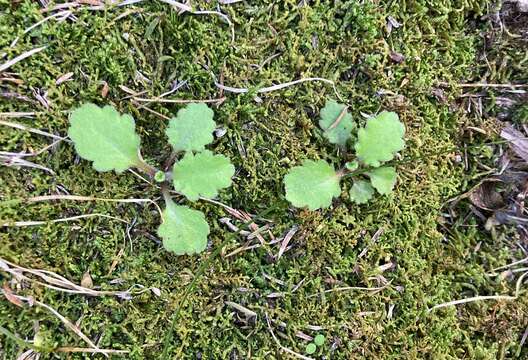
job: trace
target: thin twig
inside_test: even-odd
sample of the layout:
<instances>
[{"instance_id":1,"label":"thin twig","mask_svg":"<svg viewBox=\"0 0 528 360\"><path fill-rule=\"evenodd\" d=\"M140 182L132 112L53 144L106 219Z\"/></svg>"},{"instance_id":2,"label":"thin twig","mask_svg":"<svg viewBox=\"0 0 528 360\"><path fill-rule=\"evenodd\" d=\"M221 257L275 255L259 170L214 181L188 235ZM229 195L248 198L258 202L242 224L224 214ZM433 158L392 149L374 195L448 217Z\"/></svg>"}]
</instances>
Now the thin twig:
<instances>
[{"instance_id":1,"label":"thin twig","mask_svg":"<svg viewBox=\"0 0 528 360\"><path fill-rule=\"evenodd\" d=\"M149 104L140 105L136 100L135 102L133 98L132 101L135 105L139 106L138 107L138 111L142 109L147 111L165 120L170 120L171 118L159 112L149 108L148 105Z\"/></svg>"},{"instance_id":2,"label":"thin twig","mask_svg":"<svg viewBox=\"0 0 528 360\"><path fill-rule=\"evenodd\" d=\"M224 256L224 258L228 258L237 254L243 251L245 251L253 249L262 247L262 244L258 243L258 244L251 245L249 246L245 246L238 248L234 250L228 254Z\"/></svg>"},{"instance_id":3,"label":"thin twig","mask_svg":"<svg viewBox=\"0 0 528 360\"><path fill-rule=\"evenodd\" d=\"M0 224L0 226L5 227L20 227L31 226L44 225L49 223L53 223L66 222L80 219L84 218L97 217L101 217L116 220L125 223L129 223L122 219L104 214L94 213L92 214L86 214L75 216L70 217L51 220L41 221L13 221L15 222L8 221Z\"/></svg>"},{"instance_id":4,"label":"thin twig","mask_svg":"<svg viewBox=\"0 0 528 360\"><path fill-rule=\"evenodd\" d=\"M0 112L0 118L17 118L26 117L30 118L36 115L38 113L34 112Z\"/></svg>"},{"instance_id":5,"label":"thin twig","mask_svg":"<svg viewBox=\"0 0 528 360\"><path fill-rule=\"evenodd\" d=\"M72 15L72 11L66 10L51 15L41 20L29 27L25 29L22 35L26 34L35 28L46 22L50 19L64 17L61 19L58 21L62 21ZM18 37L11 43L10 47L14 47L16 45L20 38Z\"/></svg>"},{"instance_id":6,"label":"thin twig","mask_svg":"<svg viewBox=\"0 0 528 360\"><path fill-rule=\"evenodd\" d=\"M510 264L498 267L493 269L492 272L496 272L496 271L509 268L523 263L528 262L528 257L525 258L521 260L516 261Z\"/></svg>"},{"instance_id":7,"label":"thin twig","mask_svg":"<svg viewBox=\"0 0 528 360\"><path fill-rule=\"evenodd\" d=\"M44 196L39 196L28 198L21 200L24 202L30 203L46 201L61 200L84 201L101 201L106 202L129 203L144 203L146 202L151 203L155 202L153 200L145 198L132 198L128 199L106 198L102 198L86 196L72 195L42 195Z\"/></svg>"},{"instance_id":8,"label":"thin twig","mask_svg":"<svg viewBox=\"0 0 528 360\"><path fill-rule=\"evenodd\" d=\"M7 200L4 202L10 203L16 203L20 202L27 203L33 203L45 201L63 200L68 201L100 201L104 202L125 203L134 203L138 204L143 203L149 203L155 205L160 215L162 212L158 204L154 201L150 199L146 198L132 198L128 199L108 198L102 198L86 196L74 195L45 195L43 196L39 196L28 198L23 199ZM3 203L3 202L0 202L0 206Z\"/></svg>"},{"instance_id":9,"label":"thin twig","mask_svg":"<svg viewBox=\"0 0 528 360\"><path fill-rule=\"evenodd\" d=\"M180 14L181 13L187 12L194 15L213 15L218 16L225 20L229 26L231 31L231 40L233 44L235 41L235 33L234 26L228 16L218 11L193 11L191 6L174 0L160 0L160 1L170 5L180 10ZM141 2L144 0L126 0L122 2L117 6L123 6L127 5L136 4Z\"/></svg>"},{"instance_id":10,"label":"thin twig","mask_svg":"<svg viewBox=\"0 0 528 360\"><path fill-rule=\"evenodd\" d=\"M522 337L519 346L520 344L520 348L522 348L523 347L525 342L528 337L528 327L527 327Z\"/></svg>"},{"instance_id":11,"label":"thin twig","mask_svg":"<svg viewBox=\"0 0 528 360\"><path fill-rule=\"evenodd\" d=\"M343 108L334 122L332 123L328 129L329 130L331 130L338 126L339 124L346 114L348 109L348 106L344 106Z\"/></svg>"},{"instance_id":12,"label":"thin twig","mask_svg":"<svg viewBox=\"0 0 528 360\"><path fill-rule=\"evenodd\" d=\"M177 104L200 103L214 103L218 104L223 102L227 99L225 97L213 99L174 99L152 98L145 98L133 97L132 99L138 102L155 103L173 103Z\"/></svg>"},{"instance_id":13,"label":"thin twig","mask_svg":"<svg viewBox=\"0 0 528 360\"><path fill-rule=\"evenodd\" d=\"M235 41L235 32L233 23L230 20L228 16L218 11L193 11L192 14L197 15L216 15L220 17L225 20L228 24L231 31L231 42L234 43Z\"/></svg>"},{"instance_id":14,"label":"thin twig","mask_svg":"<svg viewBox=\"0 0 528 360\"><path fill-rule=\"evenodd\" d=\"M25 268L2 258L0 258L0 271L4 271L10 274L18 280L31 282L54 290L73 294L93 296L116 296L122 298L134 295L137 293L131 293L128 291L100 291L78 285L70 281L62 276L51 271ZM42 281L34 279L25 274L26 273L35 276L41 279Z\"/></svg>"},{"instance_id":15,"label":"thin twig","mask_svg":"<svg viewBox=\"0 0 528 360\"><path fill-rule=\"evenodd\" d=\"M173 6L183 11L192 12L192 8L190 6L180 2L173 0L159 0L161 1L168 4Z\"/></svg>"},{"instance_id":16,"label":"thin twig","mask_svg":"<svg viewBox=\"0 0 528 360\"><path fill-rule=\"evenodd\" d=\"M47 46L43 46L43 47L36 48L28 51L12 59L1 65L0 66L0 73L6 70L18 62L23 60L47 48Z\"/></svg>"},{"instance_id":17,"label":"thin twig","mask_svg":"<svg viewBox=\"0 0 528 360\"><path fill-rule=\"evenodd\" d=\"M52 143L37 151L29 153L16 153L6 152L0 151L0 155L2 155L21 158L22 157L32 157L37 156L41 154L59 143L64 140L66 140L66 138L62 138L54 141Z\"/></svg>"},{"instance_id":18,"label":"thin twig","mask_svg":"<svg viewBox=\"0 0 528 360\"><path fill-rule=\"evenodd\" d=\"M360 253L358 256L358 260L359 259L366 255L367 252L371 245L372 246L374 244L383 233L384 232L384 228L382 227L380 227L374 234L367 245L366 246Z\"/></svg>"},{"instance_id":19,"label":"thin twig","mask_svg":"<svg viewBox=\"0 0 528 360\"><path fill-rule=\"evenodd\" d=\"M303 78L293 81L279 84L267 87L261 88L256 90L257 93L264 93L282 89L287 87L306 82L313 81L319 81L324 82L330 84L334 86L336 84L332 81L327 79L321 78ZM215 85L220 88L224 90L229 92L240 93L246 93L250 90L246 88L238 88L226 86L215 81Z\"/></svg>"},{"instance_id":20,"label":"thin twig","mask_svg":"<svg viewBox=\"0 0 528 360\"><path fill-rule=\"evenodd\" d=\"M325 293L338 292L355 290L360 291L368 291L377 292L382 290L388 287L391 283L392 282L388 282L387 284L381 287L375 287L371 288L367 287L356 287L352 286L346 287L338 287L323 291L323 292L315 294L309 295L308 298L310 298L318 296L322 293Z\"/></svg>"},{"instance_id":21,"label":"thin twig","mask_svg":"<svg viewBox=\"0 0 528 360\"><path fill-rule=\"evenodd\" d=\"M17 123L0 120L0 125L8 126L14 128L26 131L40 135L46 136L57 140L64 140L64 137L63 137L46 132L36 129ZM36 113L17 113L20 114L29 114L33 115ZM0 116L4 115L0 112Z\"/></svg>"},{"instance_id":22,"label":"thin twig","mask_svg":"<svg viewBox=\"0 0 528 360\"><path fill-rule=\"evenodd\" d=\"M458 87L465 88L483 87L496 88L523 88L528 87L528 84L497 84L477 83L463 83L461 84L457 84Z\"/></svg>"},{"instance_id":23,"label":"thin twig","mask_svg":"<svg viewBox=\"0 0 528 360\"><path fill-rule=\"evenodd\" d=\"M54 171L42 165L37 164L21 158L16 156L0 154L0 164L2 164L9 167L13 166L34 168L43 170L50 173L50 174L54 175L55 173Z\"/></svg>"},{"instance_id":24,"label":"thin twig","mask_svg":"<svg viewBox=\"0 0 528 360\"><path fill-rule=\"evenodd\" d=\"M99 350L89 348L71 347L60 347L52 350L54 351L52 352L73 353L91 353L112 354L126 354L130 352L131 351L126 350L122 350L102 349L97 349Z\"/></svg>"},{"instance_id":25,"label":"thin twig","mask_svg":"<svg viewBox=\"0 0 528 360\"><path fill-rule=\"evenodd\" d=\"M237 3L242 1L244 0L218 0L219 3L225 5L227 5Z\"/></svg>"},{"instance_id":26,"label":"thin twig","mask_svg":"<svg viewBox=\"0 0 528 360\"><path fill-rule=\"evenodd\" d=\"M517 298L514 296L510 296L499 295L495 296L477 296L448 302L436 305L429 309L428 312L431 312L436 309L444 307L453 306L466 303L484 300L514 300Z\"/></svg>"},{"instance_id":27,"label":"thin twig","mask_svg":"<svg viewBox=\"0 0 528 360\"><path fill-rule=\"evenodd\" d=\"M431 312L436 309L451 306L484 300L515 300L519 297L520 288L524 279L524 277L528 275L528 272L526 272L520 276L516 283L516 288L514 296L505 295L485 296L477 296L464 299L456 300L436 305L429 309L428 308L428 312Z\"/></svg>"},{"instance_id":28,"label":"thin twig","mask_svg":"<svg viewBox=\"0 0 528 360\"><path fill-rule=\"evenodd\" d=\"M522 267L520 268L510 269L506 270L501 273L491 273L485 274L488 276L493 277L501 275L505 273L512 274L528 271L528 267Z\"/></svg>"},{"instance_id":29,"label":"thin twig","mask_svg":"<svg viewBox=\"0 0 528 360\"><path fill-rule=\"evenodd\" d=\"M222 207L226 209L229 213L234 214L239 214L239 211L227 205L213 199L209 199L204 197L200 197L199 199L205 201ZM244 219L240 218L238 219L242 220Z\"/></svg>"},{"instance_id":30,"label":"thin twig","mask_svg":"<svg viewBox=\"0 0 528 360\"><path fill-rule=\"evenodd\" d=\"M241 305L234 302L229 301L225 301L224 303L229 306L240 312L244 313L247 317L252 317L256 318L257 317L257 313Z\"/></svg>"}]
</instances>

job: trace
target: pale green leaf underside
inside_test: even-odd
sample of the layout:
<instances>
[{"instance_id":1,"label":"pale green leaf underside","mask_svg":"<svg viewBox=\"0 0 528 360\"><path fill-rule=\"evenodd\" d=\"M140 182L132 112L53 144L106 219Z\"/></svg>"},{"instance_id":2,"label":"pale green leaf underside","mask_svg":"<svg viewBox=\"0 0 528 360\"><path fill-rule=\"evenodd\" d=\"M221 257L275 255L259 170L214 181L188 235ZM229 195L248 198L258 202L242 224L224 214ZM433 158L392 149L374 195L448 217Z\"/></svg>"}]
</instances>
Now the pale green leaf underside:
<instances>
[{"instance_id":1,"label":"pale green leaf underside","mask_svg":"<svg viewBox=\"0 0 528 360\"><path fill-rule=\"evenodd\" d=\"M209 226L206 221L203 213L199 211L191 209L185 206L178 205L171 201L168 201L165 209L162 214L162 223L158 229L158 235L162 238L165 249L173 252L179 255L199 253L205 249L207 244L207 237L209 233Z\"/></svg>"},{"instance_id":2,"label":"pale green leaf underside","mask_svg":"<svg viewBox=\"0 0 528 360\"><path fill-rule=\"evenodd\" d=\"M324 136L332 143L340 145L345 145L347 141L351 136L351 133L355 126L351 115L345 110L345 105L339 104L333 100L328 100L325 105L325 107L321 110L320 115L319 125L324 131ZM343 110L346 112L344 114L338 122L337 121Z\"/></svg>"},{"instance_id":3,"label":"pale green leaf underside","mask_svg":"<svg viewBox=\"0 0 528 360\"><path fill-rule=\"evenodd\" d=\"M284 178L284 182L286 190L286 199L297 207L307 207L311 210L330 206L333 198L339 196L341 192L339 184L339 177L332 166L322 160L316 161L306 160L302 165L292 168Z\"/></svg>"},{"instance_id":4,"label":"pale green leaf underside","mask_svg":"<svg viewBox=\"0 0 528 360\"><path fill-rule=\"evenodd\" d=\"M140 139L135 130L135 123L133 118L128 114L121 115L111 106L106 106L102 108L90 103L87 103L73 111L70 117L70 126L68 131L68 135L72 140L76 150L80 157L87 160L93 161L93 167L99 171L108 171L113 170L121 172L140 163L139 154Z\"/></svg>"},{"instance_id":5,"label":"pale green leaf underside","mask_svg":"<svg viewBox=\"0 0 528 360\"><path fill-rule=\"evenodd\" d=\"M372 170L366 174L370 177L370 179L373 187L381 194L387 194L391 192L396 182L397 178L396 172L393 167L381 167Z\"/></svg>"},{"instance_id":6,"label":"pale green leaf underside","mask_svg":"<svg viewBox=\"0 0 528 360\"><path fill-rule=\"evenodd\" d=\"M374 189L368 181L362 180L358 180L354 182L354 183L349 193L351 200L357 204L363 204L368 202L372 197L374 193Z\"/></svg>"},{"instance_id":7,"label":"pale green leaf underside","mask_svg":"<svg viewBox=\"0 0 528 360\"><path fill-rule=\"evenodd\" d=\"M358 140L355 145L356 154L360 161L368 165L376 167L380 166L381 162L392 160L395 153L403 149L404 145L403 137L405 132L404 125L400 122L397 114L393 112L382 112L377 116L369 119L365 127L358 130Z\"/></svg>"},{"instance_id":8,"label":"pale green leaf underside","mask_svg":"<svg viewBox=\"0 0 528 360\"><path fill-rule=\"evenodd\" d=\"M213 132L216 126L213 118L214 112L208 108L206 104L200 103L191 103L184 108L178 111L177 116L171 119L168 127L166 131L170 143L173 147L175 151L199 151L203 150L205 146L213 141Z\"/></svg>"},{"instance_id":9,"label":"pale green leaf underside","mask_svg":"<svg viewBox=\"0 0 528 360\"><path fill-rule=\"evenodd\" d=\"M175 165L173 169L173 183L176 190L186 196L189 200L194 201L198 200L200 196L211 199L217 196L219 190L230 186L235 170L234 166L230 163L229 159L222 155L215 155L211 152L207 150L197 154L188 153L178 162Z\"/></svg>"}]
</instances>

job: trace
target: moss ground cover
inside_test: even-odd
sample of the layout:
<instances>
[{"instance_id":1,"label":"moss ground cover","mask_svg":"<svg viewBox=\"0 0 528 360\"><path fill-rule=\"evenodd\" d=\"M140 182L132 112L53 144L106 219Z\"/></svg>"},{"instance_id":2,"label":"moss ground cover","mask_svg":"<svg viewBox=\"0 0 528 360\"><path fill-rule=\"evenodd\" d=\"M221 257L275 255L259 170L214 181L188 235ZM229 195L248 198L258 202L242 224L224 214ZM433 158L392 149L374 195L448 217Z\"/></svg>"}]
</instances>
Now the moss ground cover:
<instances>
[{"instance_id":1,"label":"moss ground cover","mask_svg":"<svg viewBox=\"0 0 528 360\"><path fill-rule=\"evenodd\" d=\"M25 204L13 200L42 195L78 195L105 198L157 198L159 192L132 174L97 173L88 162L77 159L72 145L64 141L30 160L54 171L0 166L0 222L59 219L85 214L105 214L118 219L95 216L74 221L33 226L0 228L0 255L25 267L52 270L79 284L88 271L94 284L108 290L126 289L136 284L162 290L159 297L150 290L128 300L109 296L95 297L71 295L30 284L16 284L6 272L0 277L16 294L31 296L51 306L72 321L101 348L127 350L129 359L161 359L164 349L171 358L210 359L283 358L290 356L279 347L273 336L287 349L303 354L311 336L323 334L327 340L311 357L402 359L422 358L445 359L490 359L528 356L528 350L518 345L528 324L526 296L513 302L487 301L427 312L435 304L477 295L514 294L514 284L505 280L490 280L485 274L515 258L509 236L491 237L472 220L463 221L467 208L456 209L462 219L453 226L443 226L446 202L477 182L483 171L475 164L487 161L485 144L494 135L468 137L467 127L490 128L487 117L461 106L459 83L486 81L499 83L526 79L526 49L513 31L497 40L486 37L493 25L485 15L497 10L485 0L321 1L240 2L219 7L231 20L234 30L217 14L180 14L163 2L142 2L135 5L94 11L83 5L73 10L74 18L48 20L25 34L25 30L47 16L39 2L0 0L0 64L40 45L47 48L7 69L0 81L0 120L16 122L60 136L66 136L69 110L82 103L113 104L120 112L134 115L145 158L161 167L172 152L163 132L182 104L135 101L130 91L139 93L135 98L154 98L182 84L169 98L200 100L226 98L212 105L216 122L227 132L213 142L214 151L228 156L237 169L231 190L221 192L218 201L252 214L264 213L274 237L283 237L295 226L298 230L290 241L291 247L277 260L280 242L226 256L248 242L219 220L230 215L223 207L202 201L195 208L205 212L212 228L207 251L195 257L177 257L163 250L155 231L160 221L154 205L100 202L53 201ZM395 192L361 206L337 199L329 210L293 210L285 199L282 179L289 169L307 159L325 159L340 164L344 155L324 139L316 123L327 98L344 99L354 119L364 123L364 115L386 110L397 112L408 129ZM37 325L47 347L88 346L51 314L39 307L19 307L5 300L0 301L0 325L22 339L33 339ZM51 143L49 138L4 126L0 128L0 148L7 152L36 151ZM312 76L334 81L335 87L323 81L311 81L260 94L257 89ZM2 336L0 355L12 360L25 349L11 338ZM41 358L89 358L89 354L43 354ZM192 2L195 9L218 11L216 2ZM215 81L230 87L249 89L241 95L218 88ZM179 315L165 349L164 339L176 310ZM252 317L226 304L235 303L258 314ZM6 118L12 112L33 112L33 117ZM487 63L481 58L488 44L494 44ZM497 104L490 104L484 115L495 116ZM459 161L470 145L468 161ZM375 291L336 288L382 288ZM71 72L71 81L56 81ZM222 243L218 256L211 257ZM240 228L244 223L231 219Z\"/></svg>"}]
</instances>

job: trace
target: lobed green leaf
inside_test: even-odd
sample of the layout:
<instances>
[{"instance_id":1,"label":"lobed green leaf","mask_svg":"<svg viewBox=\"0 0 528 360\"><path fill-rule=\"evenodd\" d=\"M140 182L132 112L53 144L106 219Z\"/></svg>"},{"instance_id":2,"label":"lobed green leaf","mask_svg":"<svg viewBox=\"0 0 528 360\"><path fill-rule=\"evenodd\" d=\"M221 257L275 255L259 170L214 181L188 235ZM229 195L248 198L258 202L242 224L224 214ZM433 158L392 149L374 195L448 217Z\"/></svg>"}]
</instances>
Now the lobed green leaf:
<instances>
[{"instance_id":1,"label":"lobed green leaf","mask_svg":"<svg viewBox=\"0 0 528 360\"><path fill-rule=\"evenodd\" d=\"M339 104L333 100L328 100L325 105L325 107L321 110L320 115L319 125L324 131L324 136L332 143L344 146L351 137L352 130L355 128L355 124L352 119L352 116L348 113L345 105Z\"/></svg>"},{"instance_id":2,"label":"lobed green leaf","mask_svg":"<svg viewBox=\"0 0 528 360\"><path fill-rule=\"evenodd\" d=\"M235 170L234 166L230 162L228 158L222 155L215 155L210 151L207 150L197 154L186 153L184 157L174 165L173 172L173 184L175 189L185 195L189 200L194 201L198 200L200 196L207 198L213 198L217 196L219 189L230 187Z\"/></svg>"},{"instance_id":3,"label":"lobed green leaf","mask_svg":"<svg viewBox=\"0 0 528 360\"><path fill-rule=\"evenodd\" d=\"M306 160L302 165L292 168L284 178L284 182L286 190L286 199L297 207L307 207L311 210L330 206L333 197L338 197L341 192L339 182L340 178L332 166L322 160L316 161Z\"/></svg>"},{"instance_id":4,"label":"lobed green leaf","mask_svg":"<svg viewBox=\"0 0 528 360\"><path fill-rule=\"evenodd\" d=\"M189 255L201 252L206 248L209 231L209 227L202 212L188 208L188 207L175 204L171 199L166 200L166 208L162 214L162 223L158 229L158 235L162 238L163 244L166 250L171 251L179 255L189 254Z\"/></svg>"},{"instance_id":5,"label":"lobed green leaf","mask_svg":"<svg viewBox=\"0 0 528 360\"><path fill-rule=\"evenodd\" d=\"M368 202L372 197L374 193L374 189L368 181L362 180L354 181L353 185L349 193L351 200L357 204L363 204Z\"/></svg>"},{"instance_id":6,"label":"lobed green leaf","mask_svg":"<svg viewBox=\"0 0 528 360\"><path fill-rule=\"evenodd\" d=\"M93 167L99 171L107 171L114 170L119 173L141 163L139 156L140 137L135 133L135 121L129 114L120 115L114 107L106 106L102 108L90 103L86 103L72 112L70 119L70 126L67 134L72 140L76 150L80 157L93 162Z\"/></svg>"},{"instance_id":7,"label":"lobed green leaf","mask_svg":"<svg viewBox=\"0 0 528 360\"><path fill-rule=\"evenodd\" d=\"M398 115L393 112L382 112L379 115L368 120L366 126L358 130L358 140L355 146L356 154L360 161L367 165L378 167L385 161L393 159L395 153L403 149L404 145L403 137L405 132L405 127L399 120Z\"/></svg>"},{"instance_id":8,"label":"lobed green leaf","mask_svg":"<svg viewBox=\"0 0 528 360\"><path fill-rule=\"evenodd\" d=\"M213 132L216 126L213 119L214 113L206 104L200 103L191 103L184 108L179 110L176 117L170 120L166 133L170 143L173 147L175 151L202 151L206 145L213 141Z\"/></svg>"},{"instance_id":9,"label":"lobed green leaf","mask_svg":"<svg viewBox=\"0 0 528 360\"><path fill-rule=\"evenodd\" d=\"M381 194L386 194L390 193L393 189L397 179L396 170L392 167L381 167L372 170L366 174L370 177L370 179L373 187Z\"/></svg>"},{"instance_id":10,"label":"lobed green leaf","mask_svg":"<svg viewBox=\"0 0 528 360\"><path fill-rule=\"evenodd\" d=\"M322 346L325 343L326 339L324 335L320 334L319 334L315 336L313 340L314 344L318 346Z\"/></svg>"},{"instance_id":11,"label":"lobed green leaf","mask_svg":"<svg viewBox=\"0 0 528 360\"><path fill-rule=\"evenodd\" d=\"M306 345L305 349L305 353L309 355L313 354L317 351L317 347L315 343L310 343Z\"/></svg>"}]
</instances>

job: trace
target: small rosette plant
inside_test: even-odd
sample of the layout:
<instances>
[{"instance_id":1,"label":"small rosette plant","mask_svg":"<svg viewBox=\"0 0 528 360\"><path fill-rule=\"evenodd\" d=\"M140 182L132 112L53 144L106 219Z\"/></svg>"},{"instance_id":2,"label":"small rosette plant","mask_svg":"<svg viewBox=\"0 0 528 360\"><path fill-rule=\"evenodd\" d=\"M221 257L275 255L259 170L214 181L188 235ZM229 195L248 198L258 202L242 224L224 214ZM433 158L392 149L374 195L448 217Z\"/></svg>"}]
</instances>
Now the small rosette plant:
<instances>
[{"instance_id":1,"label":"small rosette plant","mask_svg":"<svg viewBox=\"0 0 528 360\"><path fill-rule=\"evenodd\" d=\"M70 118L70 126L68 133L80 157L93 162L93 167L98 171L115 171L119 173L131 168L136 168L160 183L166 206L162 214L162 223L158 229L158 234L162 239L165 248L179 255L197 253L205 250L210 229L203 213L186 206L177 204L173 201L168 190L168 183L172 181L174 189L193 203L201 198L212 199L218 195L219 190L230 186L235 169L228 158L205 149L213 140L213 132L216 126L213 118L214 112L204 104L191 103L179 111L176 116L170 120L166 133L176 154L183 154L170 171L165 173L146 163L140 152L140 139L135 130L135 122L131 115L122 115L112 106L99 107L91 103L87 103L73 111Z\"/></svg>"},{"instance_id":2,"label":"small rosette plant","mask_svg":"<svg viewBox=\"0 0 528 360\"><path fill-rule=\"evenodd\" d=\"M354 142L355 158L345 164L343 168L337 171L332 165L323 160L306 160L299 166L293 167L284 178L286 198L290 203L299 208L306 207L311 210L330 207L333 199L341 195L341 188L340 183L342 179L352 179L352 184L348 194L353 203L360 204L368 202L373 196L376 191L382 195L391 193L396 183L397 177L395 168L391 166L381 166L386 162L392 160L397 152L404 148L404 141L405 127L395 112L382 112L376 116L369 118L364 127L358 129L346 106L329 99L321 111L319 125L323 131L323 135L330 142L344 148L349 143ZM357 133L353 136L357 128Z\"/></svg>"}]
</instances>

